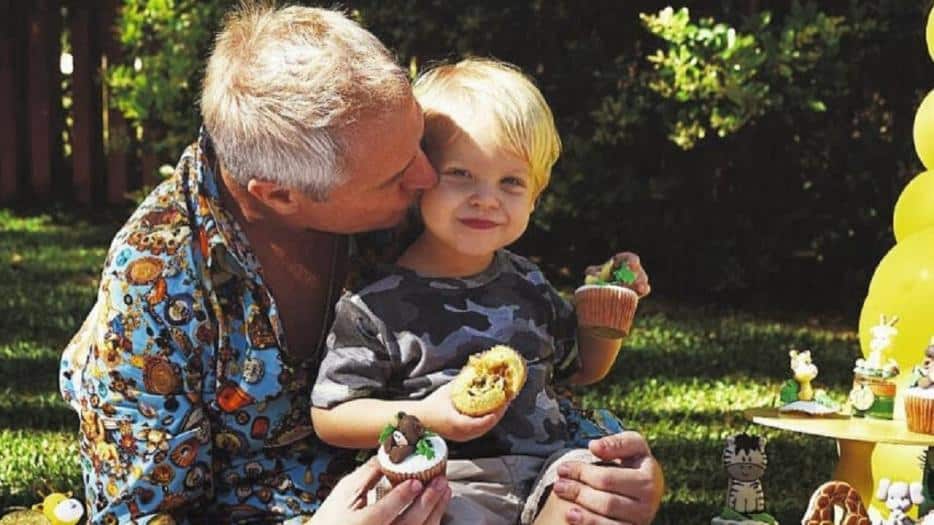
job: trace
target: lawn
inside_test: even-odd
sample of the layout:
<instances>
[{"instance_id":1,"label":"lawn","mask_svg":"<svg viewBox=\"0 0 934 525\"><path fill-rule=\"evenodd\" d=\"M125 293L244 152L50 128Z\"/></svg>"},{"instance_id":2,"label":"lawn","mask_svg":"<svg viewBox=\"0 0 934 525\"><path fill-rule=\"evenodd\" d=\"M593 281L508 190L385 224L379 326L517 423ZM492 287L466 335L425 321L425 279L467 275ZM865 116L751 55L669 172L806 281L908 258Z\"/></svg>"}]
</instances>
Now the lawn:
<instances>
[{"instance_id":1,"label":"lawn","mask_svg":"<svg viewBox=\"0 0 934 525\"><path fill-rule=\"evenodd\" d=\"M768 506L781 523L799 522L811 491L830 476L836 455L833 441L751 427L742 419L741 410L770 402L789 375L787 349L812 348L822 371L817 382L841 400L849 386L851 365L858 352L855 332L800 313L747 313L714 306L688 306L657 296L643 303L635 330L610 378L581 394L588 405L612 408L632 427L645 434L664 467L669 489L656 523L686 524L707 522L722 506L727 478L721 464L722 442L727 435L749 429L769 437L769 467L764 479ZM0 515L7 506L33 504L51 490L82 492L76 442L77 419L58 396L57 371L60 352L92 304L99 270L117 223L94 225L46 215L19 216L0 208L0 317L4 328L0 334L0 375L3 379L0 401ZM654 283L656 288L664 290L664 283Z\"/></svg>"}]
</instances>

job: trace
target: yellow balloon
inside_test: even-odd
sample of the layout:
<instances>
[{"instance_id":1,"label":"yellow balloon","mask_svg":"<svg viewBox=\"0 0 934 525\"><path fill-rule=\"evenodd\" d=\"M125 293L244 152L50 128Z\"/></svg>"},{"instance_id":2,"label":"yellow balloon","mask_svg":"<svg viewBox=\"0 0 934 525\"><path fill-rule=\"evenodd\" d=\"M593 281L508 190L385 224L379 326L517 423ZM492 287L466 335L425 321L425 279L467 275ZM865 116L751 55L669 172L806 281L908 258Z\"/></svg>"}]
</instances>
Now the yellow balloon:
<instances>
[{"instance_id":1,"label":"yellow balloon","mask_svg":"<svg viewBox=\"0 0 934 525\"><path fill-rule=\"evenodd\" d=\"M932 9L929 14L926 27L926 41L929 54L932 60L934 60L934 9Z\"/></svg>"},{"instance_id":2,"label":"yellow balloon","mask_svg":"<svg viewBox=\"0 0 934 525\"><path fill-rule=\"evenodd\" d=\"M863 305L859 323L860 342L864 355L869 355L870 329L880 322L880 316L898 316L898 321L895 327L898 331L889 350L888 356L896 360L901 370L901 377L907 379L911 367L921 362L924 350L934 335L934 228L929 228L905 238L891 249L882 260L876 269L869 286L869 291Z\"/></svg>"},{"instance_id":3,"label":"yellow balloon","mask_svg":"<svg viewBox=\"0 0 934 525\"><path fill-rule=\"evenodd\" d=\"M913 128L913 138L916 151L924 166L929 169L934 167L934 91L928 93L922 101L916 113Z\"/></svg>"},{"instance_id":4,"label":"yellow balloon","mask_svg":"<svg viewBox=\"0 0 934 525\"><path fill-rule=\"evenodd\" d=\"M898 331L888 355L898 362L901 373L896 380L898 387L895 404L895 419L904 419L903 397L911 375L911 368L922 361L924 351L934 333L934 228L926 228L900 240L881 261L873 275L860 317L859 326L860 343L864 356L869 354L870 329L880 322L880 315L899 317L895 327ZM919 459L924 447L878 444L873 451L871 464L872 478L877 481L882 478L920 481L922 471ZM877 500L871 504L880 509L885 509Z\"/></svg>"},{"instance_id":5,"label":"yellow balloon","mask_svg":"<svg viewBox=\"0 0 934 525\"><path fill-rule=\"evenodd\" d=\"M908 236L929 228L934 228L934 172L924 172L912 179L902 192L895 206L894 213L894 231L896 240L900 242Z\"/></svg>"}]
</instances>

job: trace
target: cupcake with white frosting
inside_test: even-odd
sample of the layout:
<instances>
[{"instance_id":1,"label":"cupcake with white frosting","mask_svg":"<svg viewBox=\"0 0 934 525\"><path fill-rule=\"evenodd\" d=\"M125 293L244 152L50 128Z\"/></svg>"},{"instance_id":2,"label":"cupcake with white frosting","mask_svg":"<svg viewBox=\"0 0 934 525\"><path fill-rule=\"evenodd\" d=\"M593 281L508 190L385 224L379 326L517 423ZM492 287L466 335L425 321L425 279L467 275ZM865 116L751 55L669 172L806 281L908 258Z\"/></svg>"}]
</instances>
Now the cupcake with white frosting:
<instances>
[{"instance_id":1,"label":"cupcake with white frosting","mask_svg":"<svg viewBox=\"0 0 934 525\"><path fill-rule=\"evenodd\" d=\"M378 461L382 472L393 486L410 479L416 479L425 482L445 472L447 459L447 445L441 437L425 428L417 417L398 412L395 424L388 424L383 430L379 438Z\"/></svg>"}]
</instances>

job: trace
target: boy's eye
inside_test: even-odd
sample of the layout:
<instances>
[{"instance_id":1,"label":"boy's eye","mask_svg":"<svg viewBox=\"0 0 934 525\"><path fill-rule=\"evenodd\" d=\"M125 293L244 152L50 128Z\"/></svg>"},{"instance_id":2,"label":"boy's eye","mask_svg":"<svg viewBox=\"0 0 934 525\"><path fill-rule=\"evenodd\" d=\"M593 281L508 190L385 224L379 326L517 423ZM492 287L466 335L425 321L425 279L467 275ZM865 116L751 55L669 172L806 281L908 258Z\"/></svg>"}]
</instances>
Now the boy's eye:
<instances>
[{"instance_id":1,"label":"boy's eye","mask_svg":"<svg viewBox=\"0 0 934 525\"><path fill-rule=\"evenodd\" d=\"M502 183L512 186L525 187L525 181L518 177L514 177L510 176L511 177L506 177L502 179Z\"/></svg>"},{"instance_id":2,"label":"boy's eye","mask_svg":"<svg viewBox=\"0 0 934 525\"><path fill-rule=\"evenodd\" d=\"M455 177L469 177L470 173L466 170L458 168L455 168L444 171L444 175L449 175Z\"/></svg>"}]
</instances>

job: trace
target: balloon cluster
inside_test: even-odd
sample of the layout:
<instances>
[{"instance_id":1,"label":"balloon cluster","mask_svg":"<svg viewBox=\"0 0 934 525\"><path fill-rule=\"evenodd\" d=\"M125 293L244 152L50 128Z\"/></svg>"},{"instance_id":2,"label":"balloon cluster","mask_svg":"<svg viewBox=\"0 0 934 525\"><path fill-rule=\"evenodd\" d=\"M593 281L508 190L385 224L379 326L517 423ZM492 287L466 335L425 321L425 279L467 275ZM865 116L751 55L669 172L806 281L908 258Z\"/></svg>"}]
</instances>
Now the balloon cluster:
<instances>
[{"instance_id":1,"label":"balloon cluster","mask_svg":"<svg viewBox=\"0 0 934 525\"><path fill-rule=\"evenodd\" d=\"M913 134L915 149L926 170L913 178L901 193L894 210L894 229L896 244L884 257L874 272L859 320L860 345L864 355L868 357L872 353L873 328L880 324L880 319L897 319L897 333L892 339L887 356L895 359L902 374L897 378L898 388L895 404L895 419L904 419L901 399L907 387L913 365L919 363L934 334L934 90L923 99L915 116ZM922 474L918 460L924 448L879 443L873 451L872 472L875 479L883 478L920 479ZM926 31L926 43L930 56L934 61L934 9L928 16Z\"/></svg>"},{"instance_id":2,"label":"balloon cluster","mask_svg":"<svg viewBox=\"0 0 934 525\"><path fill-rule=\"evenodd\" d=\"M907 372L920 360L934 333L934 169L934 89L923 100L915 116L913 131L914 144L918 155L927 170L913 178L901 193L894 210L894 229L896 244L884 257L874 272L860 317L859 326L860 343L865 356L871 353L872 330L883 316L898 318L897 333L890 351L902 371L903 381L907 381ZM934 61L934 9L928 16L926 40L929 53Z\"/></svg>"}]
</instances>

